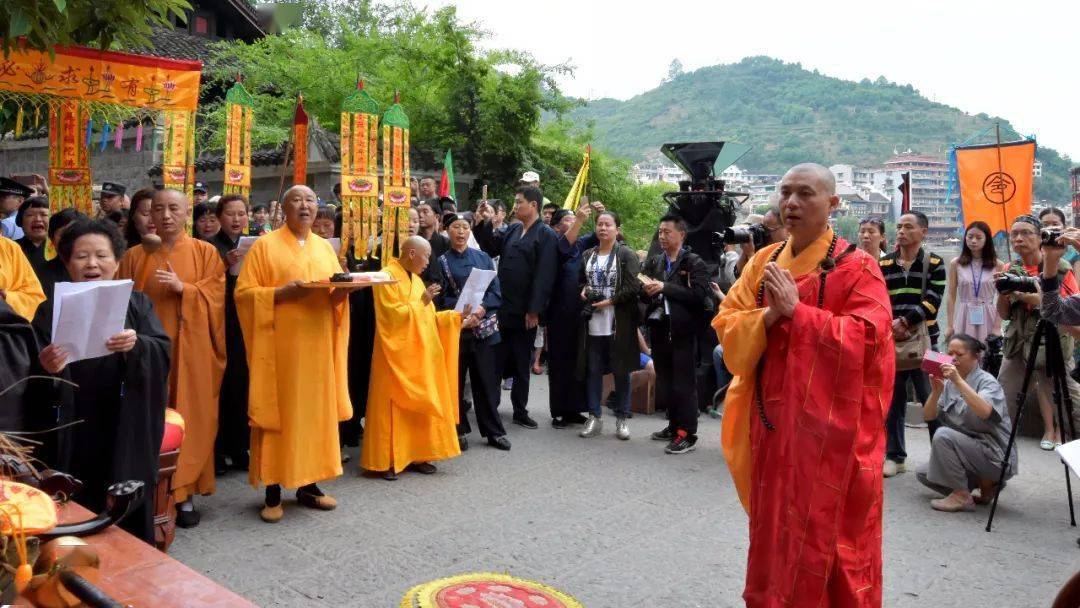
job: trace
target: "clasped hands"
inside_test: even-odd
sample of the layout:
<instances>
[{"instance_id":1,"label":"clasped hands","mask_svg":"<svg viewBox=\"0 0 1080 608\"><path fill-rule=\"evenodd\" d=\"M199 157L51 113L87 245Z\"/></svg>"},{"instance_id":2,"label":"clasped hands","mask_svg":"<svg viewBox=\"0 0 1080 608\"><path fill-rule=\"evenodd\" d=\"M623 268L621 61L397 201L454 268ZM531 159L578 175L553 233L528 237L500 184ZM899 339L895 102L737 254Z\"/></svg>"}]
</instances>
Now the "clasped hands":
<instances>
[{"instance_id":1,"label":"clasped hands","mask_svg":"<svg viewBox=\"0 0 1080 608\"><path fill-rule=\"evenodd\" d=\"M774 262L770 262L765 266L763 280L765 299L767 307L765 315L766 325L769 326L781 317L789 318L793 316L796 306L799 302L798 288L792 275L789 270L780 268Z\"/></svg>"},{"instance_id":2,"label":"clasped hands","mask_svg":"<svg viewBox=\"0 0 1080 608\"><path fill-rule=\"evenodd\" d=\"M39 361L45 371L51 374L58 374L66 367L70 354L58 344L50 344L39 352ZM135 330L127 329L107 339L106 348L112 353L128 353L136 346L137 336Z\"/></svg>"},{"instance_id":3,"label":"clasped hands","mask_svg":"<svg viewBox=\"0 0 1080 608\"><path fill-rule=\"evenodd\" d=\"M964 382L964 381L953 364L946 363L941 365L941 376L930 374L931 388L932 392L936 394L940 394L944 387L945 380L949 380L957 384Z\"/></svg>"}]
</instances>

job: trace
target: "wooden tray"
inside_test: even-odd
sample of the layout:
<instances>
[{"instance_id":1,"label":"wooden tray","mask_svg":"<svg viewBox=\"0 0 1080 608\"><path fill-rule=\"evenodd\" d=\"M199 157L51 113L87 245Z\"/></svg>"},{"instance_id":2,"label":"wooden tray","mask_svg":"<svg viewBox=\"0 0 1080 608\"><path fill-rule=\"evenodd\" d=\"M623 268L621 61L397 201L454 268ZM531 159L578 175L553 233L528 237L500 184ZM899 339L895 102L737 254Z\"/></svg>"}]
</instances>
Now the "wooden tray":
<instances>
[{"instance_id":1,"label":"wooden tray","mask_svg":"<svg viewBox=\"0 0 1080 608\"><path fill-rule=\"evenodd\" d=\"M301 285L302 287L309 288L314 288L331 289L337 287L355 286L366 287L375 285L392 284L397 282L392 279L390 280L355 280L351 282L330 282L329 280L308 282Z\"/></svg>"}]
</instances>

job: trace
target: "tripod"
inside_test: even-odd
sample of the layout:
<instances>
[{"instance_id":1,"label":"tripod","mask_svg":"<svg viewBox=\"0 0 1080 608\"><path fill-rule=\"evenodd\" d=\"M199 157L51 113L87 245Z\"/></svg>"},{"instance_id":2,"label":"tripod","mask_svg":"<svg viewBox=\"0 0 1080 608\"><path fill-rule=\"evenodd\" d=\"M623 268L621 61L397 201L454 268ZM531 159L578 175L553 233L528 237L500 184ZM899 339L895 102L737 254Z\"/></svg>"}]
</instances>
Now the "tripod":
<instances>
[{"instance_id":1,"label":"tripod","mask_svg":"<svg viewBox=\"0 0 1080 608\"><path fill-rule=\"evenodd\" d=\"M1057 327L1044 319L1038 319L1031 347L1026 362L1026 367L1021 389L1017 396L1017 409L1012 425L994 498L985 530L990 532L1002 486L1010 463L1010 456L1014 447L1019 424L1023 413L1030 383L1035 369L1040 344L1045 342L1046 368L1046 376L1052 380L1052 395L1059 427L1064 439L1065 433L1065 420L1069 423L1068 438L1076 439L1076 431L1072 416L1073 406L1068 389L1065 362ZM1065 477L1071 525L1075 528L1076 522L1071 485L1071 480L1068 467L1063 463L1065 470Z\"/></svg>"}]
</instances>

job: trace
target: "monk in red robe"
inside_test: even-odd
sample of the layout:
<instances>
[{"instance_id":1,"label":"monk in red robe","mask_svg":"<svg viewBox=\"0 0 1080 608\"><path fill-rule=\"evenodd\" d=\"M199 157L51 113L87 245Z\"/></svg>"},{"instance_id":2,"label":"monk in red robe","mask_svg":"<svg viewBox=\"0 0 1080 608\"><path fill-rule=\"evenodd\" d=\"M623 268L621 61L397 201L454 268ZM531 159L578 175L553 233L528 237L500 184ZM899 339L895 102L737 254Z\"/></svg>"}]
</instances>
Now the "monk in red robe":
<instances>
[{"instance_id":1,"label":"monk in red robe","mask_svg":"<svg viewBox=\"0 0 1080 608\"><path fill-rule=\"evenodd\" d=\"M876 259L835 235L827 220L839 203L831 171L817 164L801 164L787 172L780 183L781 213L790 238L756 253L726 297L713 323L723 348L726 365L735 376L726 398L722 435L724 453L749 520L750 545L744 599L748 607L868 607L881 605L882 563L882 470L885 444L884 423L893 390L894 357L889 299Z\"/></svg>"}]
</instances>

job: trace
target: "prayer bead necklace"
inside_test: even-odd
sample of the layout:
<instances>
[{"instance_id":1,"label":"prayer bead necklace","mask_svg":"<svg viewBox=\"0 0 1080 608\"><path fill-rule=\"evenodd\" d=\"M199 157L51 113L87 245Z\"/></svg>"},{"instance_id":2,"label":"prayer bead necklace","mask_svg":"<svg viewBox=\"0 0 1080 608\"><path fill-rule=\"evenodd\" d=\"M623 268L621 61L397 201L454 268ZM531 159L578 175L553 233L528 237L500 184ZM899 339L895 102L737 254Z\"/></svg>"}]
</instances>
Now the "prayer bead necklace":
<instances>
[{"instance_id":1,"label":"prayer bead necklace","mask_svg":"<svg viewBox=\"0 0 1080 608\"><path fill-rule=\"evenodd\" d=\"M817 304L818 309L823 308L826 277L836 266L838 261L855 249L853 244L837 259L833 258L838 238L834 231L827 254L819 264L820 271ZM769 420L766 414L761 391L761 377L763 369L763 362L759 362L755 382L755 389L756 403L759 417L764 427L768 430L775 430L774 426ZM763 278L756 295L756 304L758 308L764 307L765 297L765 286ZM769 258L769 263L775 263L789 241L785 239Z\"/></svg>"}]
</instances>

